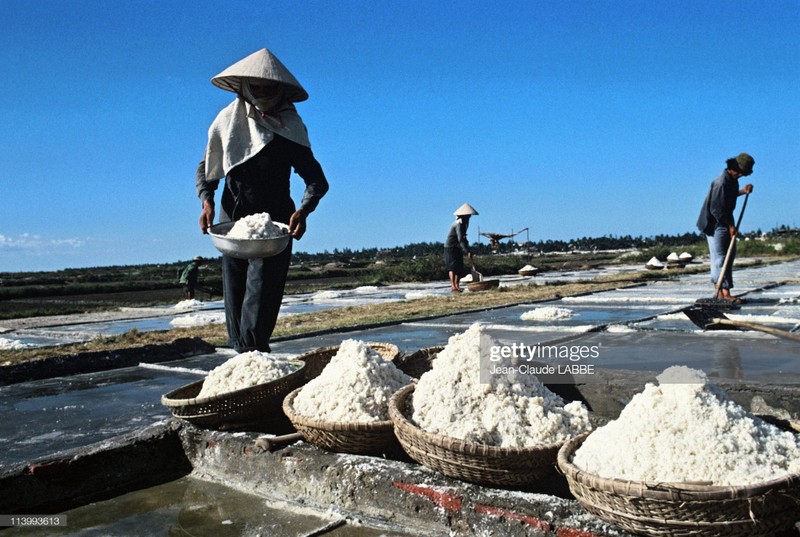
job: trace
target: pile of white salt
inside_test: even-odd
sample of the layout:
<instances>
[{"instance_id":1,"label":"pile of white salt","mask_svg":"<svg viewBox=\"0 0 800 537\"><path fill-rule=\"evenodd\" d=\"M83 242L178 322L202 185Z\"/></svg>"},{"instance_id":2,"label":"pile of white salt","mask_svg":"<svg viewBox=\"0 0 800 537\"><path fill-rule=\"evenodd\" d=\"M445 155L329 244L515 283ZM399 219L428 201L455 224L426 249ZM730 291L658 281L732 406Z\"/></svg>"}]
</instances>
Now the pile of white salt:
<instances>
[{"instance_id":1,"label":"pile of white salt","mask_svg":"<svg viewBox=\"0 0 800 537\"><path fill-rule=\"evenodd\" d=\"M573 315L573 311L569 309L552 306L543 306L530 311L525 312L520 316L521 320L528 321L535 320L539 321L546 320L565 320L571 318Z\"/></svg>"},{"instance_id":2,"label":"pile of white salt","mask_svg":"<svg viewBox=\"0 0 800 537\"><path fill-rule=\"evenodd\" d=\"M273 221L269 213L259 213L244 217L236 222L232 227L226 236L233 239L243 239L247 240L275 238L288 234L288 226L282 223Z\"/></svg>"},{"instance_id":3,"label":"pile of white salt","mask_svg":"<svg viewBox=\"0 0 800 537\"><path fill-rule=\"evenodd\" d=\"M579 468L602 477L642 481L671 482L701 481L721 485L748 485L800 472L800 439L793 433L783 431L750 414L730 399L723 390L709 382L705 373L682 366L667 368L658 378L659 385L647 383L643 392L636 394L621 412L619 418L594 431L576 451L573 462Z\"/></svg>"},{"instance_id":4,"label":"pile of white salt","mask_svg":"<svg viewBox=\"0 0 800 537\"><path fill-rule=\"evenodd\" d=\"M250 351L235 356L209 372L197 397L199 398L210 397L273 381L290 374L298 369L298 365L285 359L256 351Z\"/></svg>"},{"instance_id":5,"label":"pile of white salt","mask_svg":"<svg viewBox=\"0 0 800 537\"><path fill-rule=\"evenodd\" d=\"M300 415L325 421L344 422L372 422L389 420L388 403L395 391L412 382L412 379L396 367L394 363L386 360L365 342L349 339L342 342L337 352L318 376L307 383L296 396L293 403L294 410Z\"/></svg>"},{"instance_id":6,"label":"pile of white salt","mask_svg":"<svg viewBox=\"0 0 800 537\"><path fill-rule=\"evenodd\" d=\"M495 343L477 322L464 333L452 336L445 347L433 361L431 370L422 375L413 394L413 421L422 429L432 433L499 447L525 448L564 442L576 435L591 429L587 409L579 402L564 404L564 400L544 386L535 375L517 374L487 374L489 382L481 384L480 371L481 350Z\"/></svg>"}]
</instances>

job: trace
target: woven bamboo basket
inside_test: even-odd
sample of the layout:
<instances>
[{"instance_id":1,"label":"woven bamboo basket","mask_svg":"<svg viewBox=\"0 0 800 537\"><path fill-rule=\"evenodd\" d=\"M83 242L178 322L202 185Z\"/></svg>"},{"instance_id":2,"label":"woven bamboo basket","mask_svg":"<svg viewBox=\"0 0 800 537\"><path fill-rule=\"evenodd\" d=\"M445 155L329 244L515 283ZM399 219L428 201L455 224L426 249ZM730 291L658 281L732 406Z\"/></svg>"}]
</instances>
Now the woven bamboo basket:
<instances>
[{"instance_id":1,"label":"woven bamboo basket","mask_svg":"<svg viewBox=\"0 0 800 537\"><path fill-rule=\"evenodd\" d=\"M323 347L304 354L297 358L305 363L305 381L308 381L318 376L336 353L339 349L339 345ZM371 342L366 343L388 361L393 361L400 357L400 350L396 345L388 343Z\"/></svg>"},{"instance_id":2,"label":"woven bamboo basket","mask_svg":"<svg viewBox=\"0 0 800 537\"><path fill-rule=\"evenodd\" d=\"M417 350L411 354L404 356L398 365L398 368L408 375L414 378L419 379L421 375L430 370L432 366L432 362L435 358L444 348L444 346L433 346Z\"/></svg>"},{"instance_id":3,"label":"woven bamboo basket","mask_svg":"<svg viewBox=\"0 0 800 537\"><path fill-rule=\"evenodd\" d=\"M294 400L302 388L297 388L288 395L283 402L283 411L296 429L306 441L317 446L330 451L345 453L372 455L394 454L402 451L395 436L392 421L360 422L334 422L321 420L304 416L296 412L293 406Z\"/></svg>"},{"instance_id":4,"label":"woven bamboo basket","mask_svg":"<svg viewBox=\"0 0 800 537\"><path fill-rule=\"evenodd\" d=\"M544 478L553 474L557 454L561 444L529 448L504 448L469 442L424 431L412 423L409 418L412 412L409 399L416 386L412 384L397 391L390 400L389 411L397 438L405 451L411 458L431 469L450 477L479 484L492 486L515 487L531 485Z\"/></svg>"},{"instance_id":5,"label":"woven bamboo basket","mask_svg":"<svg viewBox=\"0 0 800 537\"><path fill-rule=\"evenodd\" d=\"M476 282L468 283L467 287L470 292L474 292L483 291L499 287L500 281L498 280L483 280Z\"/></svg>"},{"instance_id":6,"label":"woven bamboo basket","mask_svg":"<svg viewBox=\"0 0 800 537\"><path fill-rule=\"evenodd\" d=\"M281 433L292 431L291 424L282 411L282 401L287 394L304 383L305 375L305 363L297 362L298 369L290 374L273 381L211 397L197 398L203 384L204 380L197 381L174 390L161 397L161 403L169 408L174 416L188 421L201 427L226 431L243 430L259 432Z\"/></svg>"},{"instance_id":7,"label":"woven bamboo basket","mask_svg":"<svg viewBox=\"0 0 800 537\"><path fill-rule=\"evenodd\" d=\"M800 474L794 474L787 477L749 486L716 486L688 483L651 483L605 478L582 471L571 462L573 455L587 437L589 433L571 439L558 453L558 466L567 479L571 492L586 510L604 520L633 533L650 536L692 537L765 537L777 535L781 530L789 530L800 517Z\"/></svg>"}]
</instances>

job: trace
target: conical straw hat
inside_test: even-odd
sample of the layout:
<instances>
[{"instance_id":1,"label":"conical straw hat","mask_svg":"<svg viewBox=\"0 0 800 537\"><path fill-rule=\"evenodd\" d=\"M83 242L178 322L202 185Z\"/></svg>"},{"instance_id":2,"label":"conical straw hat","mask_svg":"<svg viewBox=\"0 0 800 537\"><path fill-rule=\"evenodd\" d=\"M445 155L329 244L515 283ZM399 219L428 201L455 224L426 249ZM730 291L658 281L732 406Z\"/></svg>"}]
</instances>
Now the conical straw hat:
<instances>
[{"instance_id":1,"label":"conical straw hat","mask_svg":"<svg viewBox=\"0 0 800 537\"><path fill-rule=\"evenodd\" d=\"M455 216L463 216L476 215L480 214L470 205L465 203L457 209L454 213Z\"/></svg>"},{"instance_id":2,"label":"conical straw hat","mask_svg":"<svg viewBox=\"0 0 800 537\"><path fill-rule=\"evenodd\" d=\"M285 86L287 99L292 102L297 102L309 99L306 91L284 65L267 49L261 49L232 65L211 79L211 83L224 90L239 93L241 89L241 79L246 78L256 81L261 80L276 81L281 83Z\"/></svg>"}]
</instances>

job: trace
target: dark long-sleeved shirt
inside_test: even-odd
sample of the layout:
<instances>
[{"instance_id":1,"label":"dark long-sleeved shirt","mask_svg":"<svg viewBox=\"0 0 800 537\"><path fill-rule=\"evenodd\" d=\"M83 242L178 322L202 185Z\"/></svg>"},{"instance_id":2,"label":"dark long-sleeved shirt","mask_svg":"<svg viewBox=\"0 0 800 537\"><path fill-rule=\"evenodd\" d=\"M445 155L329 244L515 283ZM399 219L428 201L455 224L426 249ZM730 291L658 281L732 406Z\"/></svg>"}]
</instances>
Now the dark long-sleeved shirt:
<instances>
[{"instance_id":1,"label":"dark long-sleeved shirt","mask_svg":"<svg viewBox=\"0 0 800 537\"><path fill-rule=\"evenodd\" d=\"M460 247L465 254L469 254L470 250L467 238L468 220L460 218L457 218L450 228L448 232L444 246L446 248Z\"/></svg>"},{"instance_id":2,"label":"dark long-sleeved shirt","mask_svg":"<svg viewBox=\"0 0 800 537\"><path fill-rule=\"evenodd\" d=\"M295 209L290 194L290 176L293 169L304 180L306 187L300 206L308 213L312 212L328 190L329 186L321 167L310 148L276 135L273 140L258 153L243 163L231 169L225 179L225 186L222 197L221 221L236 220L248 215L264 212L269 212L273 220L286 223ZM198 196L202 201L213 201L219 181L207 181L205 175L205 161L201 161L196 171L196 188Z\"/></svg>"},{"instance_id":3,"label":"dark long-sleeved shirt","mask_svg":"<svg viewBox=\"0 0 800 537\"><path fill-rule=\"evenodd\" d=\"M725 171L713 181L705 199L698 218L697 227L700 231L708 235L712 235L716 226L731 226L735 224L734 213L739 192L739 180L731 176Z\"/></svg>"}]
</instances>

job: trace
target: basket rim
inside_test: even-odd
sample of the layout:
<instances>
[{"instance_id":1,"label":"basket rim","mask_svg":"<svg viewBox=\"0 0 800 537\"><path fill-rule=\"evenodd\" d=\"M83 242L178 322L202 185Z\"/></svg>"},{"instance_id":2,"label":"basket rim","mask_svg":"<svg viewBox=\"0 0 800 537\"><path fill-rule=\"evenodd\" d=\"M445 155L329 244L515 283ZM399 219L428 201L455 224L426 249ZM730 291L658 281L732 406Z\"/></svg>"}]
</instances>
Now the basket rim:
<instances>
[{"instance_id":1,"label":"basket rim","mask_svg":"<svg viewBox=\"0 0 800 537\"><path fill-rule=\"evenodd\" d=\"M421 348L413 352L406 355L406 359L407 358L414 356L418 354L427 352L428 353L435 352L438 354L447 346L442 344L443 345L434 345L426 347Z\"/></svg>"},{"instance_id":2,"label":"basket rim","mask_svg":"<svg viewBox=\"0 0 800 537\"><path fill-rule=\"evenodd\" d=\"M182 390L197 387L198 394L206 378L201 379L174 389L161 397L161 402L164 406L171 407L181 407L204 404L226 399L233 398L259 391L278 382L284 382L288 379L305 373L304 369L307 363L293 359L288 362L300 366L295 371L271 381L244 388L207 397L199 398L197 397L177 399L170 396Z\"/></svg>"},{"instance_id":3,"label":"basket rim","mask_svg":"<svg viewBox=\"0 0 800 537\"><path fill-rule=\"evenodd\" d=\"M395 427L420 438L427 443L461 454L494 457L502 457L512 455L516 456L551 450L556 450L562 447L562 443L553 443L521 448L493 446L488 444L473 442L445 435L437 434L423 430L412 422L401 409L406 400L414 390L416 385L412 383L395 392L389 402L389 411L390 417Z\"/></svg>"},{"instance_id":4,"label":"basket rim","mask_svg":"<svg viewBox=\"0 0 800 537\"><path fill-rule=\"evenodd\" d=\"M780 487L800 487L800 473L788 474L783 477L748 485L710 485L693 483L640 481L617 478L606 478L581 469L571 461L574 453L592 432L586 432L566 442L560 449L557 456L557 465L568 479L606 493L653 499L669 499L679 501L691 501L745 499L762 495Z\"/></svg>"},{"instance_id":5,"label":"basket rim","mask_svg":"<svg viewBox=\"0 0 800 537\"><path fill-rule=\"evenodd\" d=\"M472 289L482 289L486 288L487 289L497 287L499 286L500 282L498 279L493 279L491 280L483 280L476 282L471 282L467 283L467 288L471 290Z\"/></svg>"},{"instance_id":6,"label":"basket rim","mask_svg":"<svg viewBox=\"0 0 800 537\"><path fill-rule=\"evenodd\" d=\"M391 420L382 420L370 422L359 421L349 422L320 420L316 418L311 418L300 414L294 409L293 404L295 398L303 388L303 385L288 393L283 401L282 406L285 414L296 428L304 427L327 431L340 432L367 431L377 431L385 429L393 429L393 424Z\"/></svg>"},{"instance_id":7,"label":"basket rim","mask_svg":"<svg viewBox=\"0 0 800 537\"><path fill-rule=\"evenodd\" d=\"M424 356L428 358L433 354L438 355L445 347L445 345L435 345L421 348L413 352L404 354L399 360L396 366L405 372L406 372L404 368L413 360L415 360L420 357ZM432 363L432 359L427 362ZM420 378L410 375L414 378Z\"/></svg>"}]
</instances>

